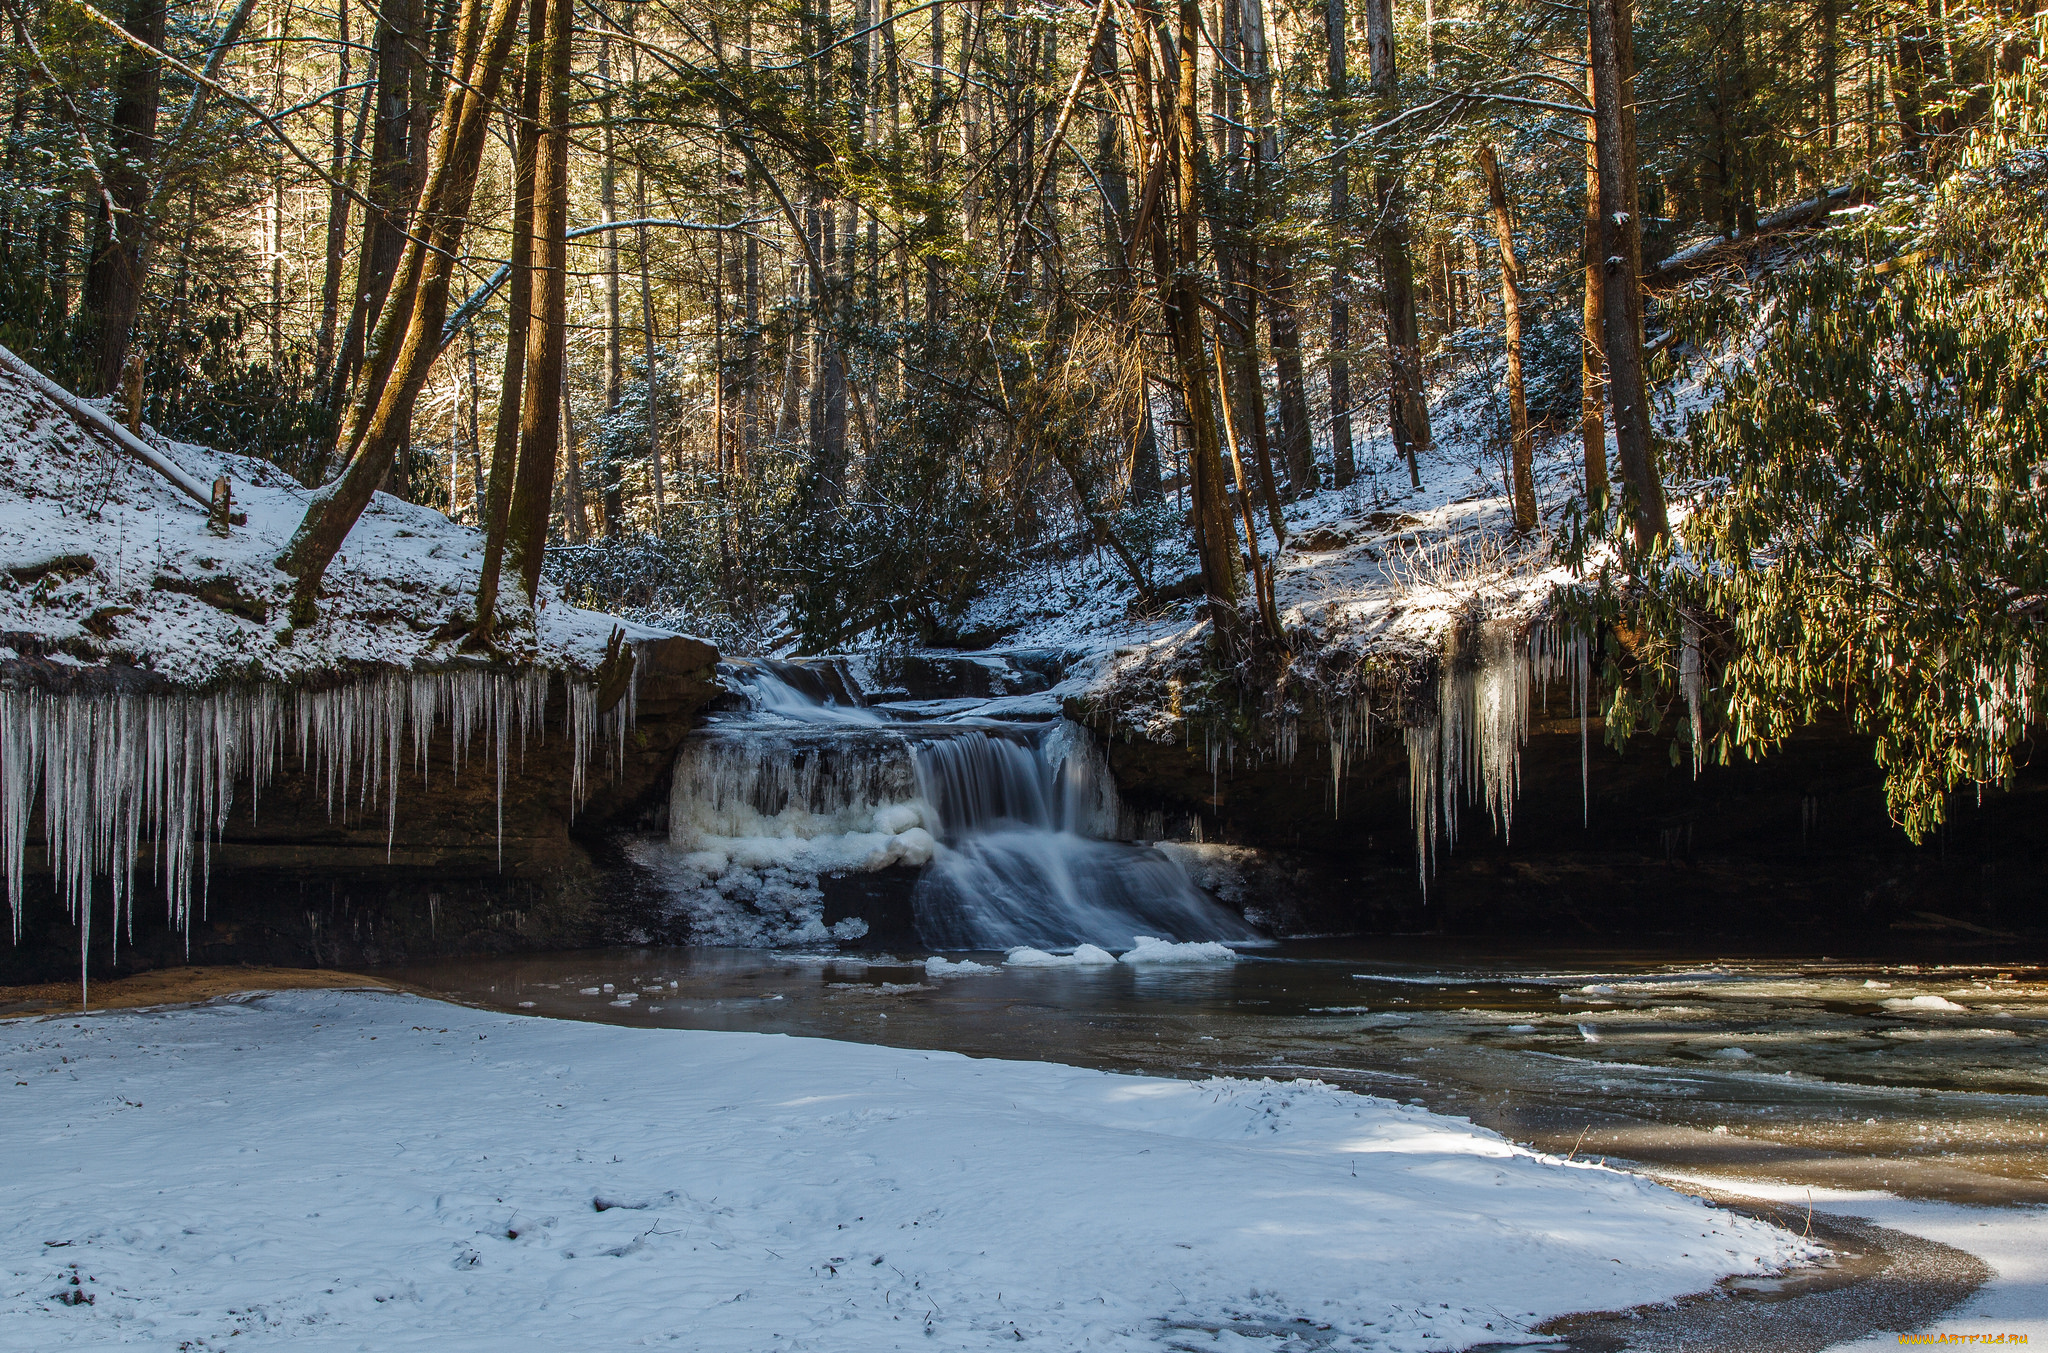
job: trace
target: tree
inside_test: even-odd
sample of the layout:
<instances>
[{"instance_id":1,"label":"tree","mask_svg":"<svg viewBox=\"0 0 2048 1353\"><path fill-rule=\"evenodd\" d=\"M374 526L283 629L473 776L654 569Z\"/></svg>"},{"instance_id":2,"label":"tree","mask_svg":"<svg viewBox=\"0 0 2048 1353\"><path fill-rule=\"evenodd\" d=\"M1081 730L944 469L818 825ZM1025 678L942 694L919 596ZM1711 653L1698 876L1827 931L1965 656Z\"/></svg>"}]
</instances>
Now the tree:
<instances>
[{"instance_id":1,"label":"tree","mask_svg":"<svg viewBox=\"0 0 2048 1353\"><path fill-rule=\"evenodd\" d=\"M1491 146L1482 146L1476 155L1488 190L1500 253L1511 441L1513 517L1518 531L1532 531L1537 523L1537 506L1533 483L1533 448L1523 378L1520 270L1514 247L1513 222L1496 155Z\"/></svg>"}]
</instances>

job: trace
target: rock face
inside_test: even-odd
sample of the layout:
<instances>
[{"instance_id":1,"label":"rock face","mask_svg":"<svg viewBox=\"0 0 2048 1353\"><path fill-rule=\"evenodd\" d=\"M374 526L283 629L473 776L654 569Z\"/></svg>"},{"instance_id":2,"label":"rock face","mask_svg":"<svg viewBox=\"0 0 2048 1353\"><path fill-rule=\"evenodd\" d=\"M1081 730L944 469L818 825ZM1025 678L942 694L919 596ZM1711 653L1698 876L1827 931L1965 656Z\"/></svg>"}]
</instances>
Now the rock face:
<instances>
[{"instance_id":1,"label":"rock face","mask_svg":"<svg viewBox=\"0 0 2048 1353\"><path fill-rule=\"evenodd\" d=\"M1639 736L1623 755L1603 746L1599 722L1591 725L1582 798L1580 724L1554 708L1534 721L1521 760L1521 789L1505 839L1479 805L1460 803L1456 845L1441 842L1426 895L1418 880L1407 756L1397 730L1385 732L1371 755L1352 753L1334 814L1328 756L1306 739L1294 765L1210 765L1201 746L1119 741L1108 752L1127 802L1198 826L1207 854L1229 865L1201 881L1252 902L1281 933L1403 932L1603 938L1719 935L1767 946L1832 937L1855 952L1908 949L1931 940L1989 947L2048 931L2048 773L2026 771L2012 790L1956 794L1947 827L1916 848L1888 818L1871 743L1841 728L1812 729L1761 762L1693 768L1671 765L1664 740Z\"/></svg>"},{"instance_id":2,"label":"rock face","mask_svg":"<svg viewBox=\"0 0 2048 1353\"><path fill-rule=\"evenodd\" d=\"M675 637L638 643L637 723L620 748L594 750L588 768L590 797L571 815L572 751L563 732L563 690L555 686L543 736L509 757L501 811L493 769L476 744L456 775L447 730L431 741L425 782L408 760L400 775L395 822L380 797L329 805L327 781L289 753L252 812L243 784L213 852L204 903L187 936L167 925L161 893L140 869L132 937L123 933L114 960L104 880L97 886L90 968L112 975L188 960L369 967L442 954L579 946L633 938L655 923L659 912L609 838L664 804L675 750L716 691L716 650L695 638ZM0 948L0 982L48 980L78 973L79 943L42 858L40 821L31 829L22 941Z\"/></svg>"}]
</instances>

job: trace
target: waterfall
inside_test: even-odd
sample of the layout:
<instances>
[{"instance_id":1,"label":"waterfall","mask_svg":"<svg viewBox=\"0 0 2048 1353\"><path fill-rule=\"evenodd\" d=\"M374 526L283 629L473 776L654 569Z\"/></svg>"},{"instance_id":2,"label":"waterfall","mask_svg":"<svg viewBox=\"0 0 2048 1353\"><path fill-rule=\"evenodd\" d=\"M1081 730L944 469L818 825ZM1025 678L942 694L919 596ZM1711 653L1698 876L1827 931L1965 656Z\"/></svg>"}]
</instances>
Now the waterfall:
<instances>
[{"instance_id":1,"label":"waterfall","mask_svg":"<svg viewBox=\"0 0 2048 1353\"><path fill-rule=\"evenodd\" d=\"M1256 940L1256 931L1197 889L1179 864L1151 847L1122 843L1126 817L1105 757L1088 731L1066 720L1014 724L896 718L831 693L801 673L763 667L733 678L748 710L716 718L686 745L675 764L666 841L638 843L634 854L655 872L700 943L799 945L860 938L867 930L858 918L823 924L825 880L904 866L921 869L910 895L918 935L939 948L1070 947L1081 942L1126 949L1142 934L1175 939Z\"/></svg>"},{"instance_id":2,"label":"waterfall","mask_svg":"<svg viewBox=\"0 0 2048 1353\"><path fill-rule=\"evenodd\" d=\"M82 963L89 944L93 880L110 879L116 948L124 928L131 934L136 871L146 856L166 894L169 921L189 937L196 884L202 907L211 845L226 824L237 782L247 778L252 818L289 742L302 760L305 774L324 788L330 817L382 807L389 842L395 835L400 775L409 761L425 786L433 737L445 726L457 775L479 733L497 789L501 864L504 792L510 759L540 735L553 676L536 669L525 673L467 672L396 673L322 690L265 686L198 693L58 693L32 688L0 688L0 856L16 943L21 939L26 849L32 819L41 812L43 837L57 889L79 931ZM602 732L611 752L634 714L630 696L611 712L597 716L593 688L565 675L564 731L575 754L571 785L572 811L586 794L585 762Z\"/></svg>"}]
</instances>

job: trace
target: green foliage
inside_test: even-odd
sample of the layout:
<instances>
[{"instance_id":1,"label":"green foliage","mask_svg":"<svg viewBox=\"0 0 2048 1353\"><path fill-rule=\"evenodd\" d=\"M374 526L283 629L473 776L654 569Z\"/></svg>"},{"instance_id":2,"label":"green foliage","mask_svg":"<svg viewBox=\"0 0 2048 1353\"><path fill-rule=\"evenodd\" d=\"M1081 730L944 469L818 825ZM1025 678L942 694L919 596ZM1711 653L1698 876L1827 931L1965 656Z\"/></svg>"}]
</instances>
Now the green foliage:
<instances>
[{"instance_id":1,"label":"green foliage","mask_svg":"<svg viewBox=\"0 0 2048 1353\"><path fill-rule=\"evenodd\" d=\"M2048 161L2035 152L1992 172L1954 178L1934 202L1915 249L1871 267L1851 238L1769 283L1763 296L1770 327L1751 361L1727 379L1717 404L1693 420L1683 467L1713 483L1682 533L1694 560L1666 559L1649 570L1660 615L1645 616L1669 646L1677 614L1726 616L1730 642L1717 693L1721 744L1759 752L1823 714L1838 712L1875 738L1893 814L1916 839L1943 820L1945 794L1959 784L2008 782L2041 700L2048 634L2048 318Z\"/></svg>"}]
</instances>

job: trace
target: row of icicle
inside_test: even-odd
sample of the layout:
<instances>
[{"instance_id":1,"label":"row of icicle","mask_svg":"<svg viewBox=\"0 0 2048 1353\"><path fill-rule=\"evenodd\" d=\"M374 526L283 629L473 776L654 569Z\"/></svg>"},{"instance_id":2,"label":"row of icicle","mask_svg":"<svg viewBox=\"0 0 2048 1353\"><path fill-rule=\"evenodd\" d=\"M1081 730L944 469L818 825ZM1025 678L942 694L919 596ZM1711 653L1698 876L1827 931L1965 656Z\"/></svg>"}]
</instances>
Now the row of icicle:
<instances>
[{"instance_id":1,"label":"row of icicle","mask_svg":"<svg viewBox=\"0 0 2048 1353\"><path fill-rule=\"evenodd\" d=\"M247 778L252 818L290 740L309 778L324 785L330 816L380 807L394 839L400 774L409 760L426 785L431 744L444 725L458 777L478 735L496 783L501 864L504 790L513 748L522 759L529 738L541 737L553 676L535 669L526 673L454 672L391 674L325 690L260 687L195 694L57 694L35 689L0 689L0 857L16 943L21 939L27 844L31 822L40 809L49 866L80 937L81 964L89 944L93 880L110 879L116 947L124 928L131 936L136 872L145 855L165 893L170 921L189 936L195 891L203 907L211 844L226 825L236 783ZM613 767L636 713L631 689L615 709L599 716L593 686L565 676L564 730L572 748L572 812L587 795L586 764L602 728Z\"/></svg>"}]
</instances>

